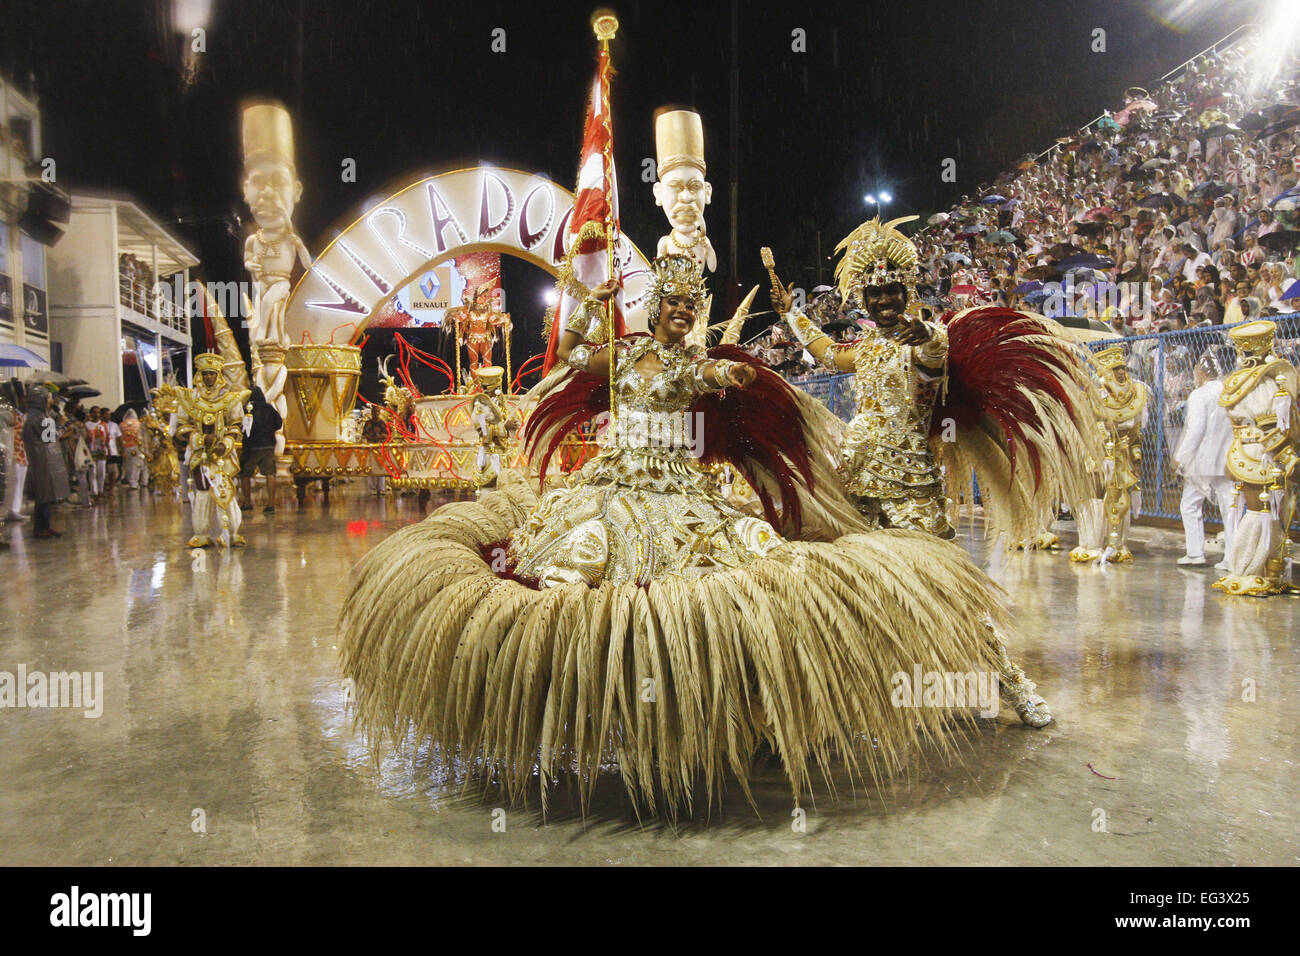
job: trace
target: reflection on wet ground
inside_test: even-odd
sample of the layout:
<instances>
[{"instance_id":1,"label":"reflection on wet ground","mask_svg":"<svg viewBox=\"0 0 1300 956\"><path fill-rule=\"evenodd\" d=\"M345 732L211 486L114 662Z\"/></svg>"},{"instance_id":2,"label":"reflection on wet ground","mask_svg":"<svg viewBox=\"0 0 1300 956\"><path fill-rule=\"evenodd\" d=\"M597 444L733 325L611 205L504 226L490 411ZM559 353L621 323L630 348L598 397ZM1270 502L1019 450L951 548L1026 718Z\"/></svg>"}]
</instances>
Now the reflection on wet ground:
<instances>
[{"instance_id":1,"label":"reflection on wet ground","mask_svg":"<svg viewBox=\"0 0 1300 956\"><path fill-rule=\"evenodd\" d=\"M420 517L411 499L381 501L358 492L246 521L247 550L194 557L185 547L188 507L140 497L62 516L62 540L33 542L28 525L3 528L12 549L1 552L0 672L103 672L103 714L95 719L71 709L0 709L0 864L481 864L532 863L1164 864L1211 865L1297 862L1297 623L1300 601L1233 599L1208 589L1215 571L1175 567L1182 536L1144 528L1135 565L1103 569L1071 566L1063 554L1025 556L993 570L1014 601L1020 635L1014 651L1050 702L1058 721L1042 732L1025 729L1008 713L976 723L957 763L919 756L912 772L878 790L839 779L835 801L823 785L805 801L802 830L774 757L761 756L752 806L733 788L714 809L673 825L636 818L615 775L601 782L584 818L574 795L558 789L544 821L537 802L501 813L482 781L423 751L374 757L352 730L335 658L334 623L349 567L383 536Z\"/></svg>"}]
</instances>

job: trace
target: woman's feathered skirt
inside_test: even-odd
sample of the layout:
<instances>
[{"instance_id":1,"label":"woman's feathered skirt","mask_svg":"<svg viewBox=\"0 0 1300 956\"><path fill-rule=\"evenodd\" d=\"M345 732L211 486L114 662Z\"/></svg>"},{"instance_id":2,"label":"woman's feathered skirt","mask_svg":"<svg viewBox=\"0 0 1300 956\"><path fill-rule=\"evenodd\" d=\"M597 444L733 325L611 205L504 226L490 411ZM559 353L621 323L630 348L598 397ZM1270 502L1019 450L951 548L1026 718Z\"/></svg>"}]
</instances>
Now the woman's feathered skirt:
<instances>
[{"instance_id":1,"label":"woman's feathered skirt","mask_svg":"<svg viewBox=\"0 0 1300 956\"><path fill-rule=\"evenodd\" d=\"M550 781L576 773L584 802L602 766L614 760L632 797L671 813L690 808L701 783L710 802L730 774L749 796L750 761L764 740L779 757L797 802L816 765L829 777L838 760L855 776L883 777L903 765L912 749L928 741L949 749L955 724L972 716L971 706L918 705L921 689L899 696L918 671L942 675L997 674L996 653L988 642L989 624L1006 624L995 586L958 547L919 533L895 530L845 535L830 543L791 541L743 566L691 579L667 575L646 586L566 584L539 590L511 577L503 559L510 538L538 501L530 486L519 482L474 502L452 503L380 543L357 566L340 621L344 673L355 681L359 723L375 742L414 736L435 746L446 761L467 760L491 774L509 799L519 800L537 775L544 807Z\"/></svg>"}]
</instances>

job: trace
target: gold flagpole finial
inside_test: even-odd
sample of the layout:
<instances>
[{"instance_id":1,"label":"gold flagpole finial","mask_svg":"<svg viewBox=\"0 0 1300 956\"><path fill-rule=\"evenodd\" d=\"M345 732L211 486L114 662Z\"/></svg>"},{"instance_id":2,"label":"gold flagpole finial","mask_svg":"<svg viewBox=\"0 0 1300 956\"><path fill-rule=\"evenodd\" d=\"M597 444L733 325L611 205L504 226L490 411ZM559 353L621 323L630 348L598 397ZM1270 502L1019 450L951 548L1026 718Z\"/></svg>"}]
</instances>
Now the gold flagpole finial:
<instances>
[{"instance_id":1,"label":"gold flagpole finial","mask_svg":"<svg viewBox=\"0 0 1300 956\"><path fill-rule=\"evenodd\" d=\"M619 26L619 20L612 10L602 8L594 12L591 19L591 25L596 37L604 44L614 38Z\"/></svg>"}]
</instances>

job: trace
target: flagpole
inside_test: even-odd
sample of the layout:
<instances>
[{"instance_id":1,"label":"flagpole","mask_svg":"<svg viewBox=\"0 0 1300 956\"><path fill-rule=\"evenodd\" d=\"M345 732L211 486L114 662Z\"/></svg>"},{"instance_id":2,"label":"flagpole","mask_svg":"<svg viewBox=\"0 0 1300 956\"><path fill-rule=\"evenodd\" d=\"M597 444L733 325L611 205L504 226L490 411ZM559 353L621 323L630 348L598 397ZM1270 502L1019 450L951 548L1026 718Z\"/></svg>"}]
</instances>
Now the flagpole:
<instances>
[{"instance_id":1,"label":"flagpole","mask_svg":"<svg viewBox=\"0 0 1300 956\"><path fill-rule=\"evenodd\" d=\"M608 278L614 278L615 264L615 229L613 203L612 117L609 100L609 74L611 69L609 53L609 42L616 34L619 22L612 10L598 9L592 16L591 24L604 55L601 70L600 94L603 98L602 115L609 134L605 137L604 152L604 181L607 208L606 231ZM609 355L609 419L611 431L615 423L616 405L615 394L616 358L615 297L611 296L606 302Z\"/></svg>"}]
</instances>

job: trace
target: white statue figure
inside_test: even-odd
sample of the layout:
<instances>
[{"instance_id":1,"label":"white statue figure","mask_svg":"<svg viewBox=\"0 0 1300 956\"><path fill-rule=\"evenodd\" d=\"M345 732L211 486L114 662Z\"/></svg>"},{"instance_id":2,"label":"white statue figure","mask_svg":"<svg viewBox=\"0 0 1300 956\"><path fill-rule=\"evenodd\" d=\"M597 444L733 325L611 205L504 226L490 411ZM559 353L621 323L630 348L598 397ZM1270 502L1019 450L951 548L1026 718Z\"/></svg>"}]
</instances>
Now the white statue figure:
<instances>
[{"instance_id":1,"label":"white statue figure","mask_svg":"<svg viewBox=\"0 0 1300 956\"><path fill-rule=\"evenodd\" d=\"M283 421L287 416L287 399L283 392L287 373L283 364L285 351L290 345L284 325L285 313L291 290L290 280L295 259L307 270L312 262L305 245L293 229L292 215L303 188L296 175L291 118L283 107L269 103L246 107L243 113L244 197L259 228L245 240L245 265L254 280L254 299L251 305L250 333L255 379L270 404L279 412ZM276 435L276 454L283 453L284 438L282 430Z\"/></svg>"},{"instance_id":2,"label":"white statue figure","mask_svg":"<svg viewBox=\"0 0 1300 956\"><path fill-rule=\"evenodd\" d=\"M663 208L670 225L670 232L659 240L655 255L689 255L709 271L716 271L717 254L707 236L703 207L711 202L712 186L706 179L702 122L698 112L681 109L662 109L655 114L655 133L658 181L652 186L656 204Z\"/></svg>"}]
</instances>

